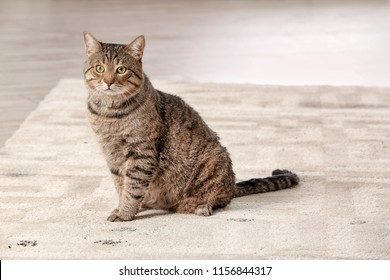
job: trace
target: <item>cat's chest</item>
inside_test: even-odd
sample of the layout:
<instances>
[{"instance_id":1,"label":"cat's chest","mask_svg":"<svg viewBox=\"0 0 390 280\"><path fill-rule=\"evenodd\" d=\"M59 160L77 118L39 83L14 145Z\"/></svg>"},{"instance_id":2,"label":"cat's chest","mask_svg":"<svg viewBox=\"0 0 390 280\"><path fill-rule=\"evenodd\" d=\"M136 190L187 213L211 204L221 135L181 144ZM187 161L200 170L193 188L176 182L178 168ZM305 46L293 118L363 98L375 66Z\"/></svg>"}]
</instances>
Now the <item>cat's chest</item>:
<instances>
[{"instance_id":1,"label":"cat's chest","mask_svg":"<svg viewBox=\"0 0 390 280\"><path fill-rule=\"evenodd\" d=\"M152 120L147 116L138 117L130 116L128 118L114 119L98 117L90 114L89 119L92 129L96 135L99 142L108 161L116 166L126 160L126 156L129 152L129 150L140 149L144 146L149 148L155 145L160 130L159 123Z\"/></svg>"},{"instance_id":2,"label":"cat's chest","mask_svg":"<svg viewBox=\"0 0 390 280\"><path fill-rule=\"evenodd\" d=\"M117 149L122 145L120 145L124 138L127 138L130 130L125 122L108 120L101 119L92 117L90 120L90 124L92 129L96 135L100 143L106 151L107 147L111 150L113 149Z\"/></svg>"},{"instance_id":3,"label":"cat's chest","mask_svg":"<svg viewBox=\"0 0 390 280\"><path fill-rule=\"evenodd\" d=\"M126 147L129 142L132 142L145 137L145 128L141 121L135 120L125 120L121 119L113 121L111 119L99 118L90 118L90 123L92 128L105 152L109 154L122 154Z\"/></svg>"},{"instance_id":4,"label":"cat's chest","mask_svg":"<svg viewBox=\"0 0 390 280\"><path fill-rule=\"evenodd\" d=\"M126 128L123 123L113 122L107 122L100 120L90 119L90 123L92 129L96 135L101 147L104 154L109 165L116 167L120 166L123 161L125 161L125 148L126 142L125 138L130 137L126 132Z\"/></svg>"},{"instance_id":5,"label":"cat's chest","mask_svg":"<svg viewBox=\"0 0 390 280\"><path fill-rule=\"evenodd\" d=\"M91 127L94 132L98 137L99 138L108 138L119 135L123 133L126 127L125 128L125 123L118 121L107 120L102 118L98 118L93 116L91 116L89 120L91 125Z\"/></svg>"}]
</instances>

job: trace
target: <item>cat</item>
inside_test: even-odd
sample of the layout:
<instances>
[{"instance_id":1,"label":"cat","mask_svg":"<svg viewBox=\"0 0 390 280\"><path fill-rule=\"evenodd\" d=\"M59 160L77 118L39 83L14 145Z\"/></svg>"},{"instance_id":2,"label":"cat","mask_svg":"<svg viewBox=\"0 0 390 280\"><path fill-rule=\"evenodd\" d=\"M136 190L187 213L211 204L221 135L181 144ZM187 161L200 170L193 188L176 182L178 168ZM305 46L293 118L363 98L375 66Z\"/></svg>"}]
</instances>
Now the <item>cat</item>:
<instances>
[{"instance_id":1,"label":"cat","mask_svg":"<svg viewBox=\"0 0 390 280\"><path fill-rule=\"evenodd\" d=\"M160 209L183 213L192 213L202 216L210 216L214 209L225 207L236 197L294 187L299 183L298 175L286 170L274 170L272 176L263 179L258 178L236 183L231 160L227 149L222 146L216 133L208 127L199 114L179 97L159 91L154 88L143 70L142 59L145 46L145 39L142 35L137 37L128 45L105 43L100 42L90 33L84 31L84 40L87 56L84 68L85 81L88 91L87 104L90 124L101 146L114 181L119 200L118 207L112 211L107 220L112 222L132 220L138 212L144 209Z\"/></svg>"}]
</instances>

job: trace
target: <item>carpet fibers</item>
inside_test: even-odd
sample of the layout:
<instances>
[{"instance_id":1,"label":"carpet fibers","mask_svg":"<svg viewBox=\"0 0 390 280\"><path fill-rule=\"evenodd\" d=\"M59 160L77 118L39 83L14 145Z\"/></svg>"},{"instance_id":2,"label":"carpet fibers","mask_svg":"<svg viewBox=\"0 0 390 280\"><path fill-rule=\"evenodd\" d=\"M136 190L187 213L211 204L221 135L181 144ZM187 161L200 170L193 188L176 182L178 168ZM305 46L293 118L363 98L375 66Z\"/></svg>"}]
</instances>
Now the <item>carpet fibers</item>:
<instances>
[{"instance_id":1,"label":"carpet fibers","mask_svg":"<svg viewBox=\"0 0 390 280\"><path fill-rule=\"evenodd\" d=\"M157 88L181 96L199 112L210 126L218 133L230 152L238 180L269 176L272 170L278 168L291 169L300 175L301 183L297 188L234 199L228 207L217 211L210 217L153 211L141 212L134 221L122 223L109 223L105 219L117 204L116 192L102 154L86 119L86 91L82 80L68 79L61 81L30 115L0 151L0 259L390 259L390 88L335 87L323 86L304 87L240 85L160 82L155 84Z\"/></svg>"}]
</instances>

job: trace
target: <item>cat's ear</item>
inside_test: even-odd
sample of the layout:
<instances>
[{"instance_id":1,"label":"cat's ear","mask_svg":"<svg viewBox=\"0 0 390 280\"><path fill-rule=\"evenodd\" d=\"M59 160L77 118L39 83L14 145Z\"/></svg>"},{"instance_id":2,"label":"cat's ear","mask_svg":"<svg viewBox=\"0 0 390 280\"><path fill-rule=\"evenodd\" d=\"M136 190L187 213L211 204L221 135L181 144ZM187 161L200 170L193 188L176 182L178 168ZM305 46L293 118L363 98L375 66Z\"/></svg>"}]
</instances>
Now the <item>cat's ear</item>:
<instances>
[{"instance_id":1,"label":"cat's ear","mask_svg":"<svg viewBox=\"0 0 390 280\"><path fill-rule=\"evenodd\" d=\"M141 35L136 38L128 45L127 44L126 48L131 55L135 58L139 60L143 59L142 58L145 45L145 37L142 35Z\"/></svg>"},{"instance_id":2,"label":"cat's ear","mask_svg":"<svg viewBox=\"0 0 390 280\"><path fill-rule=\"evenodd\" d=\"M93 35L88 32L84 32L84 40L85 46L87 53L88 56L91 56L92 54L97 52L101 50L101 44Z\"/></svg>"}]
</instances>

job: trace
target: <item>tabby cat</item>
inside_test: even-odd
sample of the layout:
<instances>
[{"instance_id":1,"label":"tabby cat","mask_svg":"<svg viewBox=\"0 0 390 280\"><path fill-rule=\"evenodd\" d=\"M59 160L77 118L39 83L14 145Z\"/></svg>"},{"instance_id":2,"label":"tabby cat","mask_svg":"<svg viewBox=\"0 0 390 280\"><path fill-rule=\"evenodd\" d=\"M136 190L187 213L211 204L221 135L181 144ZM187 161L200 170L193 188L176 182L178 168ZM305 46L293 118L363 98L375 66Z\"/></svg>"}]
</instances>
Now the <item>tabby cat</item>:
<instances>
[{"instance_id":1,"label":"tabby cat","mask_svg":"<svg viewBox=\"0 0 390 280\"><path fill-rule=\"evenodd\" d=\"M84 38L87 55L84 71L86 84L89 91L87 100L90 124L101 145L113 178L119 198L118 208L113 210L107 221L131 221L141 209L161 209L184 213L193 213L203 216L211 216L213 209L224 207L235 197L289 188L298 184L299 180L297 175L286 170L274 170L271 177L262 179L258 178L236 183L231 160L227 151L220 143L217 134L208 127L197 112L178 97L155 89L143 71L142 60L145 43L144 35L137 37L128 45L105 43L100 42L89 33L85 31Z\"/></svg>"}]
</instances>

